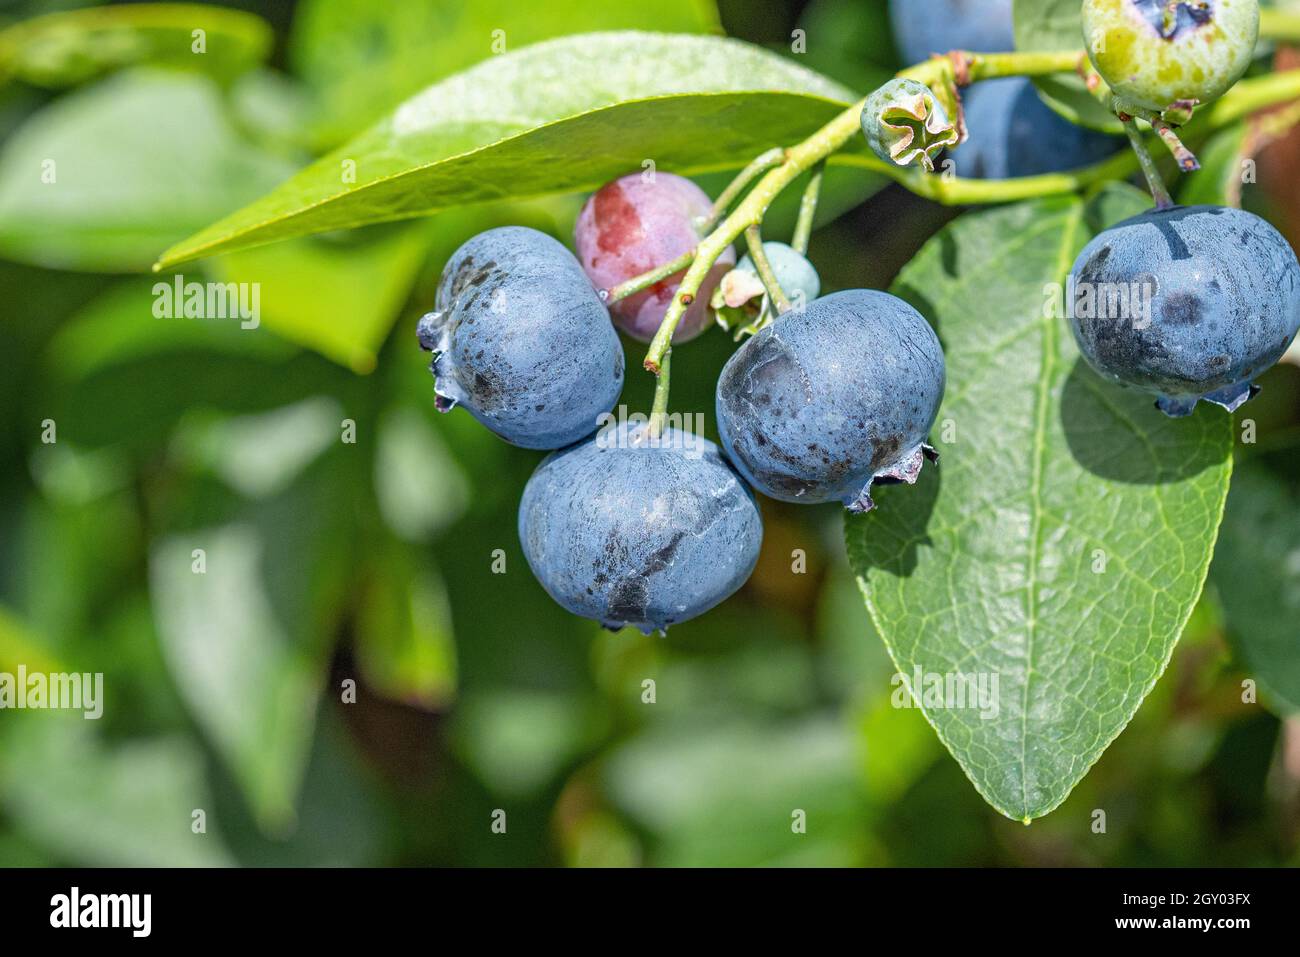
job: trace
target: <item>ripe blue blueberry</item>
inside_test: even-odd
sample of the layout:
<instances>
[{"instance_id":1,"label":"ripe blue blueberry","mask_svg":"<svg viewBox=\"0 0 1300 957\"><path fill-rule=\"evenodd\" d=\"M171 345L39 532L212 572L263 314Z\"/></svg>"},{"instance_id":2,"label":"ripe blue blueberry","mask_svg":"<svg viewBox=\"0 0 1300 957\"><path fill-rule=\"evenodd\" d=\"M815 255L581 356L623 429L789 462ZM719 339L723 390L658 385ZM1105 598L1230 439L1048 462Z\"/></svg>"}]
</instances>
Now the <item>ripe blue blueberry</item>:
<instances>
[{"instance_id":1,"label":"ripe blue blueberry","mask_svg":"<svg viewBox=\"0 0 1300 957\"><path fill-rule=\"evenodd\" d=\"M716 405L719 433L733 463L755 488L773 498L798 503L841 502L855 512L873 508L870 491L874 481L915 483L924 457L935 454L925 441L936 417L946 384L942 347L930 326L914 308L896 297L879 291L849 290L817 299L802 313L789 313L751 338L727 361L718 384Z\"/></svg>"},{"instance_id":2,"label":"ripe blue blueberry","mask_svg":"<svg viewBox=\"0 0 1300 957\"><path fill-rule=\"evenodd\" d=\"M754 496L711 441L668 428L658 440L651 439L645 424L623 423L603 430L589 440L547 456L525 487L519 513L519 533L525 555L536 578L557 602L574 614L598 621L612 630L631 625L648 634L702 614L729 597L748 579L758 558L763 528Z\"/></svg>"},{"instance_id":3,"label":"ripe blue blueberry","mask_svg":"<svg viewBox=\"0 0 1300 957\"><path fill-rule=\"evenodd\" d=\"M555 449L572 443L596 431L598 417L610 410L621 393L624 371L623 352L607 311L574 256L554 238L525 227L501 227L480 234L463 244L446 264L437 293L438 310L421 318L417 331L421 347L432 352L437 408L445 412L460 404L493 432L515 445L535 449Z\"/></svg>"},{"instance_id":4,"label":"ripe blue blueberry","mask_svg":"<svg viewBox=\"0 0 1300 957\"><path fill-rule=\"evenodd\" d=\"M1124 145L1125 140L1085 129L1059 116L1040 99L1030 79L1023 77L1009 77L979 82L963 93L968 139L951 153L957 175L981 179L997 179L1044 174L1088 165L1106 158Z\"/></svg>"},{"instance_id":5,"label":"ripe blue blueberry","mask_svg":"<svg viewBox=\"0 0 1300 957\"><path fill-rule=\"evenodd\" d=\"M942 54L957 49L985 52L1003 52L1013 50L1015 45L1012 24L1012 0L891 0L889 12L895 38L902 59L908 64L917 63L936 53Z\"/></svg>"},{"instance_id":6,"label":"ripe blue blueberry","mask_svg":"<svg viewBox=\"0 0 1300 957\"><path fill-rule=\"evenodd\" d=\"M1187 415L1201 398L1233 410L1254 393L1253 379L1279 360L1300 328L1300 266L1291 247L1271 225L1249 212L1210 205L1148 211L1101 233L1088 244L1073 265L1070 296L1072 329L1085 359L1102 377L1158 395L1157 406L1171 416Z\"/></svg>"}]
</instances>

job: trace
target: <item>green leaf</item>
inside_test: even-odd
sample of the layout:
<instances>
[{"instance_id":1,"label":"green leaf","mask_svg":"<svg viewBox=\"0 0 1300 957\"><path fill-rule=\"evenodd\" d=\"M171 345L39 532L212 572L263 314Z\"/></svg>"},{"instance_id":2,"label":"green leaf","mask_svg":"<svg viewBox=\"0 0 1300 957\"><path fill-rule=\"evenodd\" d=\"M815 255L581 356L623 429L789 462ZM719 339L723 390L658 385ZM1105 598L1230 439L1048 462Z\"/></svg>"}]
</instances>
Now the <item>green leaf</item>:
<instances>
[{"instance_id":1,"label":"green leaf","mask_svg":"<svg viewBox=\"0 0 1300 957\"><path fill-rule=\"evenodd\" d=\"M88 451L110 445L159 450L170 440L170 431L180 418L209 411L237 413L264 411L343 387L352 375L300 350L261 328L245 329L240 319L160 318L154 315L157 286L174 287L174 276L155 281L139 278L124 281L89 304L63 325L49 344L38 404L57 424L60 442L67 440Z\"/></svg>"},{"instance_id":2,"label":"green leaf","mask_svg":"<svg viewBox=\"0 0 1300 957\"><path fill-rule=\"evenodd\" d=\"M1017 49L1028 51L1084 50L1084 43L1080 0L1014 0L1014 28ZM1045 102L1064 117L1081 125L1105 132L1120 135L1124 132L1122 124L1086 87L1081 77L1075 74L1057 74L1051 76L1035 78L1034 82Z\"/></svg>"},{"instance_id":3,"label":"green leaf","mask_svg":"<svg viewBox=\"0 0 1300 957\"><path fill-rule=\"evenodd\" d=\"M623 32L575 36L543 43L495 58L430 87L398 108L388 119L293 177L269 195L164 252L160 268L217 252L310 233L418 216L452 206L594 188L651 160L660 169L687 175L741 166L762 150L799 141L822 126L854 99L848 90L790 61L738 41L679 35Z\"/></svg>"},{"instance_id":4,"label":"green leaf","mask_svg":"<svg viewBox=\"0 0 1300 957\"><path fill-rule=\"evenodd\" d=\"M887 0L860 0L846 4L838 0L812 0L800 14L799 27L805 31L805 38L812 38L805 52L797 55L808 66L865 94L892 77L897 67L896 56L890 31L881 27L888 22Z\"/></svg>"},{"instance_id":5,"label":"green leaf","mask_svg":"<svg viewBox=\"0 0 1300 957\"><path fill-rule=\"evenodd\" d=\"M24 833L60 855L64 862L82 866L175 867L221 867L235 863L213 821L213 802L204 777L204 754L192 739L177 736L136 739L110 748L94 731L95 722L65 715L44 715L12 729L0 758L0 789L6 810ZM196 834L192 829L194 810L205 810L207 832Z\"/></svg>"},{"instance_id":6,"label":"green leaf","mask_svg":"<svg viewBox=\"0 0 1300 957\"><path fill-rule=\"evenodd\" d=\"M38 265L94 271L145 271L161 248L272 187L292 170L284 161L266 156L242 141L225 117L219 89L207 77L143 70L115 76L63 97L38 112L9 139L0 155L0 256Z\"/></svg>"},{"instance_id":7,"label":"green leaf","mask_svg":"<svg viewBox=\"0 0 1300 957\"><path fill-rule=\"evenodd\" d=\"M176 685L200 726L229 766L264 830L281 833L291 826L312 739L317 705L346 592L342 580L350 552L344 503L350 473L340 454L326 457L282 495L239 513L223 524L191 527L156 539L150 553L150 592L163 653Z\"/></svg>"},{"instance_id":8,"label":"green leaf","mask_svg":"<svg viewBox=\"0 0 1300 957\"><path fill-rule=\"evenodd\" d=\"M608 718L593 702L576 693L533 690L515 686L508 690L479 692L465 697L457 707L451 741L457 753L493 793L519 799L534 797L555 778L558 773L584 751L598 745L608 733Z\"/></svg>"},{"instance_id":9,"label":"green leaf","mask_svg":"<svg viewBox=\"0 0 1300 957\"><path fill-rule=\"evenodd\" d=\"M380 421L374 465L374 489L380 512L389 528L401 539L414 543L427 543L462 517L469 505L471 494L469 482L451 452L424 415L414 405L402 405L389 410Z\"/></svg>"},{"instance_id":10,"label":"green leaf","mask_svg":"<svg viewBox=\"0 0 1300 957\"><path fill-rule=\"evenodd\" d=\"M456 0L405 0L400 4L376 4L367 0L305 0L296 10L288 53L292 66L318 93L321 111L317 131L329 146L367 126L420 89L490 57L556 37L588 32L630 29L653 29L667 33L721 32L717 14L710 0L662 0L653 4L612 4L605 0L552 0L544 4L525 5L513 0L478 0L470 5Z\"/></svg>"},{"instance_id":11,"label":"green leaf","mask_svg":"<svg viewBox=\"0 0 1300 957\"><path fill-rule=\"evenodd\" d=\"M773 723L715 711L707 720L659 725L642 732L614 751L601 766L604 789L615 806L658 840L660 849L653 863L662 866L853 866L861 863L863 820L867 808L855 732L839 719L813 715ZM807 834L793 830L795 809L806 813Z\"/></svg>"},{"instance_id":12,"label":"green leaf","mask_svg":"<svg viewBox=\"0 0 1300 957\"><path fill-rule=\"evenodd\" d=\"M1255 679L1263 693L1263 702L1284 717L1300 714L1300 644L1296 640L1295 616L1300 610L1300 498L1261 467L1247 467L1235 477L1211 574L1236 649L1248 678Z\"/></svg>"},{"instance_id":13,"label":"green leaf","mask_svg":"<svg viewBox=\"0 0 1300 957\"><path fill-rule=\"evenodd\" d=\"M210 262L207 270L215 281L255 284L259 292L261 323L287 340L312 349L358 373L370 373L375 367L377 354L407 298L430 243L428 231L417 226L402 226L365 237L319 239L313 238L234 252Z\"/></svg>"},{"instance_id":14,"label":"green leaf","mask_svg":"<svg viewBox=\"0 0 1300 957\"><path fill-rule=\"evenodd\" d=\"M220 78L231 78L265 59L273 39L271 27L257 15L241 11L197 4L140 4L93 7L54 13L22 21L0 32L0 81L8 76L39 86L57 88L75 85L124 66L146 63L205 72Z\"/></svg>"},{"instance_id":15,"label":"green leaf","mask_svg":"<svg viewBox=\"0 0 1300 957\"><path fill-rule=\"evenodd\" d=\"M0 671L12 673L20 663L33 672L50 672L67 670L61 665L57 664L51 652L45 644L29 631L26 625L4 607L0 605Z\"/></svg>"},{"instance_id":16,"label":"green leaf","mask_svg":"<svg viewBox=\"0 0 1300 957\"><path fill-rule=\"evenodd\" d=\"M1165 667L1204 582L1230 477L1231 418L1205 407L1188 419L1168 419L1153 408L1153 397L1106 384L1081 361L1066 321L1044 307L1054 283L1064 284L1077 253L1099 228L1148 204L1132 187L1115 187L1090 207L1075 196L1040 200L962 217L930 241L902 273L894 289L934 322L946 350L949 381L937 428L942 461L912 488L883 489L878 511L847 520L847 546L871 615L905 681L915 685L915 670L952 679L960 673L998 681L995 707L947 707L922 700L924 714L985 799L1004 815L1027 822L1056 808L1128 722Z\"/></svg>"},{"instance_id":17,"label":"green leaf","mask_svg":"<svg viewBox=\"0 0 1300 957\"><path fill-rule=\"evenodd\" d=\"M454 701L457 687L457 664L453 624L446 586L437 568L403 543L387 540L378 550L355 625L355 645L358 662L368 684L387 698L431 710L445 709Z\"/></svg>"},{"instance_id":18,"label":"green leaf","mask_svg":"<svg viewBox=\"0 0 1300 957\"><path fill-rule=\"evenodd\" d=\"M221 478L231 488L247 498L262 498L283 492L316 459L339 440L340 423L345 417L342 407L334 399L323 396L314 397L262 413L243 416L192 416L186 428L179 430L172 448L174 456L195 470L207 470Z\"/></svg>"},{"instance_id":19,"label":"green leaf","mask_svg":"<svg viewBox=\"0 0 1300 957\"><path fill-rule=\"evenodd\" d=\"M1246 132L1246 123L1238 123L1215 134L1206 146L1197 151L1201 169L1194 175L1182 177L1178 194L1179 202L1184 205L1210 204L1240 207L1243 182L1243 166Z\"/></svg>"}]
</instances>

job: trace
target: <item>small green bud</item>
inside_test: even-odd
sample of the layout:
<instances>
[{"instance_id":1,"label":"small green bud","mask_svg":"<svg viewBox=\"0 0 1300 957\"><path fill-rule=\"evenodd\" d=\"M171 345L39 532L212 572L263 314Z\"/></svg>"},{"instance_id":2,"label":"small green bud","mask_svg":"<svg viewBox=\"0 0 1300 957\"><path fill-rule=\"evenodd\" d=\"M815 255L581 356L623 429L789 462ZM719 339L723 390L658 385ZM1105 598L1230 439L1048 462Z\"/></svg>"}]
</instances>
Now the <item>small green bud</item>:
<instances>
[{"instance_id":1,"label":"small green bud","mask_svg":"<svg viewBox=\"0 0 1300 957\"><path fill-rule=\"evenodd\" d=\"M866 99L861 118L861 124L869 146L881 158L902 167L918 161L926 171L934 171L934 157L945 149L957 145L960 135L943 106L929 88L918 81L904 78L892 80L879 88Z\"/></svg>"}]
</instances>

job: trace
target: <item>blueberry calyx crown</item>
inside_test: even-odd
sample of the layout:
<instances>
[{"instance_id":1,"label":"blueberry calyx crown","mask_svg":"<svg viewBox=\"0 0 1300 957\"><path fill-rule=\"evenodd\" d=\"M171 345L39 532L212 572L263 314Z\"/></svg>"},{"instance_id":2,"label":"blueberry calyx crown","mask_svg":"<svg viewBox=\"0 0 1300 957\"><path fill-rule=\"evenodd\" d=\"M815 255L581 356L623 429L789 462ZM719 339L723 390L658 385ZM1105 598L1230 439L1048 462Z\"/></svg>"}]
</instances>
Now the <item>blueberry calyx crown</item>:
<instances>
[{"instance_id":1,"label":"blueberry calyx crown","mask_svg":"<svg viewBox=\"0 0 1300 957\"><path fill-rule=\"evenodd\" d=\"M1139 13L1156 31L1165 40L1173 41L1186 32L1200 27L1212 21L1214 16L1213 5L1207 0L1132 0Z\"/></svg>"},{"instance_id":2,"label":"blueberry calyx crown","mask_svg":"<svg viewBox=\"0 0 1300 957\"><path fill-rule=\"evenodd\" d=\"M902 457L893 465L876 473L862 490L854 501L845 504L849 512L861 514L875 509L875 503L870 493L874 486L904 484L915 485L919 478L925 460L938 464L939 454L935 448L927 443L922 443Z\"/></svg>"}]
</instances>

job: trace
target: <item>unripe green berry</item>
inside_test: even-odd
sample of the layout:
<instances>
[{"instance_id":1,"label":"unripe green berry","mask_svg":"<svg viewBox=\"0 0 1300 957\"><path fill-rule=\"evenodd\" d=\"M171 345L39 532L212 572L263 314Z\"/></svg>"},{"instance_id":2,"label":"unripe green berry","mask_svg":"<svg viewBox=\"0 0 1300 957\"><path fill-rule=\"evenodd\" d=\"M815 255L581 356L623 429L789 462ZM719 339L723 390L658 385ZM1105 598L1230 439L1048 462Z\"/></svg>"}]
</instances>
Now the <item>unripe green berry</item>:
<instances>
[{"instance_id":1,"label":"unripe green berry","mask_svg":"<svg viewBox=\"0 0 1300 957\"><path fill-rule=\"evenodd\" d=\"M896 78L884 84L866 99L861 116L861 125L869 147L882 159L904 167L915 162L928 171L933 171L935 157L945 149L959 144L959 135L956 126L933 91L918 81L906 78Z\"/></svg>"},{"instance_id":2,"label":"unripe green berry","mask_svg":"<svg viewBox=\"0 0 1300 957\"><path fill-rule=\"evenodd\" d=\"M1115 94L1115 107L1123 112L1161 112L1179 101L1208 102L1224 94L1243 74L1251 61L1258 35L1260 14L1258 0L1084 0L1082 9L1084 38L1093 65Z\"/></svg>"}]
</instances>

